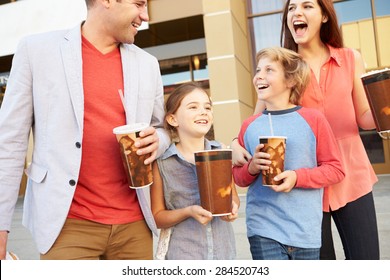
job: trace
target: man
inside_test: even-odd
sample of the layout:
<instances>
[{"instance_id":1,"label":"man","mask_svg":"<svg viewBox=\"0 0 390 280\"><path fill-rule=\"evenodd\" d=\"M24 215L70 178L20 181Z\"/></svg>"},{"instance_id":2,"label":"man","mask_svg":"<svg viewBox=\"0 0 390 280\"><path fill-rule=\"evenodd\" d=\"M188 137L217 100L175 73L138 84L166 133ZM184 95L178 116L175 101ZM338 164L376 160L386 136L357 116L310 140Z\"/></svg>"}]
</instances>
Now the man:
<instances>
[{"instance_id":1,"label":"man","mask_svg":"<svg viewBox=\"0 0 390 280\"><path fill-rule=\"evenodd\" d=\"M87 0L87 17L85 22L73 29L53 32L31 36L21 41L15 54L4 101L0 112L0 259L4 259L8 234L16 202L27 149L29 132L32 127L34 143L32 163L26 170L29 180L25 196L23 224L29 229L36 243L42 259L153 259L152 234L156 229L144 191L129 189L113 128L127 123L148 122L151 126L141 132L141 139L135 144L140 147L139 154L152 154L144 163L149 164L169 146L169 138L162 128L164 112L162 83L157 60L134 45L134 38L141 23L149 20L145 0ZM118 90L124 90L126 111L122 105Z\"/></svg>"}]
</instances>

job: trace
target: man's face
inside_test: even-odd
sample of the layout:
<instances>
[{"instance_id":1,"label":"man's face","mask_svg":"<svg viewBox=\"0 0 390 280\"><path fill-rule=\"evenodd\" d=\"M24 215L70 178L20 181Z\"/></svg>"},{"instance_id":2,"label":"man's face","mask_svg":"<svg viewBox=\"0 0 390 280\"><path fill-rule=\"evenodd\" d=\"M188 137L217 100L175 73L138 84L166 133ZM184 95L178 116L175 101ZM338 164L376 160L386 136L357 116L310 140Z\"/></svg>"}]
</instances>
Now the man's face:
<instances>
[{"instance_id":1,"label":"man's face","mask_svg":"<svg viewBox=\"0 0 390 280\"><path fill-rule=\"evenodd\" d=\"M146 22L150 20L149 19L147 8L147 0L124 0L120 1L110 1L107 19L106 22L106 30L108 35L113 37L113 38L116 43L126 43L130 44L134 43L135 37L142 22Z\"/></svg>"}]
</instances>

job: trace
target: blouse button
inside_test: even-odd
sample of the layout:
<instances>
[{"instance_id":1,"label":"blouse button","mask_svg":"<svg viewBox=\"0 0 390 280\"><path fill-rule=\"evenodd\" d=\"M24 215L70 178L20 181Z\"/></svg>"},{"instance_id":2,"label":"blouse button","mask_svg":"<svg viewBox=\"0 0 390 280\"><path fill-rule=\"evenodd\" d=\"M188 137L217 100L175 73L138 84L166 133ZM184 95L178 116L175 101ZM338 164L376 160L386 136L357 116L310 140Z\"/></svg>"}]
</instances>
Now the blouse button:
<instances>
[{"instance_id":1,"label":"blouse button","mask_svg":"<svg viewBox=\"0 0 390 280\"><path fill-rule=\"evenodd\" d=\"M75 179L74 181L73 179L69 181L69 185L71 186L75 186L76 184Z\"/></svg>"}]
</instances>

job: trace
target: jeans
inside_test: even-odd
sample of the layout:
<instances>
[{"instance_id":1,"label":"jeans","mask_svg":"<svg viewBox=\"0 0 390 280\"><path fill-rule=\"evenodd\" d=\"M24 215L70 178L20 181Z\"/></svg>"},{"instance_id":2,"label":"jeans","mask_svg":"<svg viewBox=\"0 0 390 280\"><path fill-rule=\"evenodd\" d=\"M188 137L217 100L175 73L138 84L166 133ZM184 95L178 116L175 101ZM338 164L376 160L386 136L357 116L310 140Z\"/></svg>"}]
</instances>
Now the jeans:
<instances>
[{"instance_id":1,"label":"jeans","mask_svg":"<svg viewBox=\"0 0 390 280\"><path fill-rule=\"evenodd\" d=\"M252 256L252 260L319 260L320 248L301 248L285 245L278 242L274 240L255 235L248 238L250 245L250 249Z\"/></svg>"},{"instance_id":2,"label":"jeans","mask_svg":"<svg viewBox=\"0 0 390 280\"><path fill-rule=\"evenodd\" d=\"M376 216L372 191L366 195L354 201L347 204L343 207L335 211L325 212L324 211L322 227L322 245L320 253L320 259L336 259L331 228L331 217L332 217L338 230L343 246L345 257L348 260L379 260L379 241Z\"/></svg>"}]
</instances>

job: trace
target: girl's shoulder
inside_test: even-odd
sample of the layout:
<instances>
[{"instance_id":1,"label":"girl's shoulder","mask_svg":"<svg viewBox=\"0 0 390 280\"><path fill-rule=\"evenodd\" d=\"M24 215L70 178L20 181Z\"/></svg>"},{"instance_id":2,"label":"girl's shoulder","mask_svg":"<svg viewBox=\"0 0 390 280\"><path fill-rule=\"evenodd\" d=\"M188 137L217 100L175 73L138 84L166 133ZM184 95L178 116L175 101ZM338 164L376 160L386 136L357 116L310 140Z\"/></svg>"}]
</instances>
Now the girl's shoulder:
<instances>
[{"instance_id":1,"label":"girl's shoulder","mask_svg":"<svg viewBox=\"0 0 390 280\"><path fill-rule=\"evenodd\" d=\"M164 160L173 155L177 154L176 143L174 142L172 142L168 148L159 158L156 159L159 161L160 161Z\"/></svg>"},{"instance_id":2,"label":"girl's shoulder","mask_svg":"<svg viewBox=\"0 0 390 280\"><path fill-rule=\"evenodd\" d=\"M210 140L206 139L205 141L206 141L205 145L206 149L221 149L223 146L219 141L215 140Z\"/></svg>"}]
</instances>

